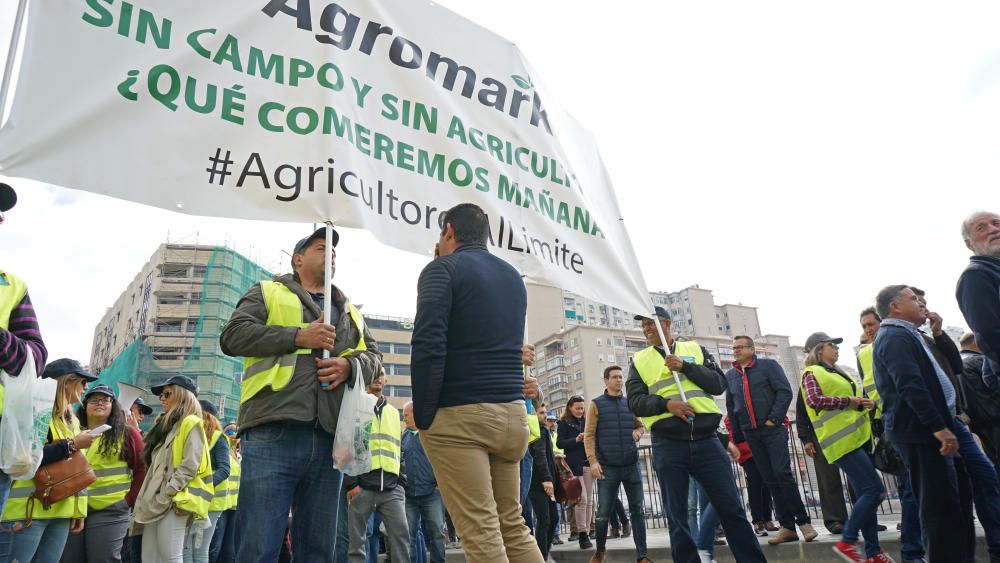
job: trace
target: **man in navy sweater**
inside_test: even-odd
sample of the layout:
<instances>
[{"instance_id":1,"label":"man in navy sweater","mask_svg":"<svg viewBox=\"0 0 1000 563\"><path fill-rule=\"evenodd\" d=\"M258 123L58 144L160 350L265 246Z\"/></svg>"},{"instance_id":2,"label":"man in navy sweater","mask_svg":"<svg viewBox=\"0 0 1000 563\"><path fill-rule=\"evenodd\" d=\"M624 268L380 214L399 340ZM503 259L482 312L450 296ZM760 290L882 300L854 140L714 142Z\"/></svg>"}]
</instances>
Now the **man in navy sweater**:
<instances>
[{"instance_id":1,"label":"man in navy sweater","mask_svg":"<svg viewBox=\"0 0 1000 563\"><path fill-rule=\"evenodd\" d=\"M959 279L957 287L957 300L964 316L974 334L980 350L985 358L983 374L984 381L989 388L1000 393L1000 215L988 212L978 212L969 217L963 224L962 233L966 246L974 253L968 266Z\"/></svg>"},{"instance_id":2,"label":"man in navy sweater","mask_svg":"<svg viewBox=\"0 0 1000 563\"><path fill-rule=\"evenodd\" d=\"M747 441L762 476L775 499L775 510L781 527L776 536L768 541L772 545L799 540L794 526L799 525L807 542L814 540L818 534L813 527L793 476L788 448L788 432L784 423L793 396L790 385L780 364L774 360L756 357L754 341L749 336L736 336L733 341L734 365L726 374L727 382L726 397L727 411L733 415L731 422L733 439L738 442Z\"/></svg>"},{"instance_id":3,"label":"man in navy sweater","mask_svg":"<svg viewBox=\"0 0 1000 563\"><path fill-rule=\"evenodd\" d=\"M520 464L528 445L522 353L527 297L521 275L510 265L489 253L485 244L490 227L484 211L474 204L460 204L444 213L437 250L439 257L425 267L419 278L417 306L412 339L411 370L415 424L421 431L421 442L436 474L443 498L461 539L468 562L504 560L542 563L541 553L523 521L519 496Z\"/></svg>"}]
</instances>

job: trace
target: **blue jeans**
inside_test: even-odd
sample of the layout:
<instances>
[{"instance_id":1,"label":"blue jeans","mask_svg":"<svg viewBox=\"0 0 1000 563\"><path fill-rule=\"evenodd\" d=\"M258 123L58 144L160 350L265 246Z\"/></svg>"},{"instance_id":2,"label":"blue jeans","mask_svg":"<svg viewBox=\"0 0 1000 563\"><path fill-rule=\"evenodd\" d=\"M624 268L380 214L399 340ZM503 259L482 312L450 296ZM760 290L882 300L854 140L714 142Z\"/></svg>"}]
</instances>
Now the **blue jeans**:
<instances>
[{"instance_id":1,"label":"blue jeans","mask_svg":"<svg viewBox=\"0 0 1000 563\"><path fill-rule=\"evenodd\" d=\"M443 531L444 522L443 503L439 491L434 491L430 494L414 497L406 496L406 515L409 528L411 547L411 558L415 563L424 556L424 547L418 545L418 531L423 531L423 537L427 547L429 547L431 563L443 563L445 559L445 547Z\"/></svg>"},{"instance_id":2,"label":"blue jeans","mask_svg":"<svg viewBox=\"0 0 1000 563\"><path fill-rule=\"evenodd\" d=\"M380 516L377 512L373 512L369 518L366 527L365 549L366 563L378 563L378 560L382 538L382 534L380 530L382 521Z\"/></svg>"},{"instance_id":3,"label":"blue jeans","mask_svg":"<svg viewBox=\"0 0 1000 563\"><path fill-rule=\"evenodd\" d=\"M0 511L1 513L8 498L12 482L11 477L2 471L0 471Z\"/></svg>"},{"instance_id":4,"label":"blue jeans","mask_svg":"<svg viewBox=\"0 0 1000 563\"><path fill-rule=\"evenodd\" d=\"M342 473L331 466L333 436L311 424L291 422L274 422L246 429L241 440L243 456L239 504L237 512L237 561L244 563L272 563L278 559L290 508L292 512L291 529L292 552L298 561L328 561L334 559L338 512L331 505L331 500L341 497Z\"/></svg>"},{"instance_id":5,"label":"blue jeans","mask_svg":"<svg viewBox=\"0 0 1000 563\"><path fill-rule=\"evenodd\" d=\"M706 550L714 557L715 542L716 536L715 532L719 522L718 517L713 507L710 503L705 509L702 514L699 531L696 536L696 545L699 550Z\"/></svg>"},{"instance_id":6,"label":"blue jeans","mask_svg":"<svg viewBox=\"0 0 1000 563\"><path fill-rule=\"evenodd\" d=\"M24 520L4 522L0 523L0 562L58 563L64 549L69 534L70 518L57 519L33 520L30 527L24 527ZM10 531L15 529L19 531Z\"/></svg>"},{"instance_id":7,"label":"blue jeans","mask_svg":"<svg viewBox=\"0 0 1000 563\"><path fill-rule=\"evenodd\" d=\"M955 434L959 443L959 455L969 475L972 485L974 503L977 515L984 528L989 553L994 557L1000 557L1000 486L995 467L975 442L971 433L965 425L956 419L956 430Z\"/></svg>"},{"instance_id":8,"label":"blue jeans","mask_svg":"<svg viewBox=\"0 0 1000 563\"><path fill-rule=\"evenodd\" d=\"M652 439L653 463L667 515L669 527L671 551L673 560L687 562L698 561L697 549L687 521L689 483L692 477L702 485L710 502L716 509L735 559L744 563L755 562L766 563L763 552L742 508L729 457L715 436L694 440L677 440L661 437L654 434Z\"/></svg>"},{"instance_id":9,"label":"blue jeans","mask_svg":"<svg viewBox=\"0 0 1000 563\"><path fill-rule=\"evenodd\" d=\"M699 523L704 512L709 504L707 495L697 480L692 479L689 484L688 491L688 511L687 513L689 530L693 537L698 534L700 527Z\"/></svg>"},{"instance_id":10,"label":"blue jeans","mask_svg":"<svg viewBox=\"0 0 1000 563\"><path fill-rule=\"evenodd\" d=\"M534 529L534 522L531 505L528 499L528 494L530 486L533 467L533 457L529 449L525 453L520 463L520 482L519 497L522 508L522 514L526 524L529 529Z\"/></svg>"},{"instance_id":11,"label":"blue jeans","mask_svg":"<svg viewBox=\"0 0 1000 563\"><path fill-rule=\"evenodd\" d=\"M216 525L209 552L209 559L211 563L234 563L236 554L235 533L236 535L236 512L234 508L220 513L219 520Z\"/></svg>"},{"instance_id":12,"label":"blue jeans","mask_svg":"<svg viewBox=\"0 0 1000 563\"><path fill-rule=\"evenodd\" d=\"M858 541L859 529L865 540L864 545L868 559L881 553L877 531L877 511L885 489L867 452L859 447L833 462L846 474L854 489L857 496L843 531L842 540L853 543Z\"/></svg>"},{"instance_id":13,"label":"blue jeans","mask_svg":"<svg viewBox=\"0 0 1000 563\"><path fill-rule=\"evenodd\" d=\"M347 492L346 488L342 487L341 493L338 497L338 515L336 535L335 557L335 561L340 562L344 562L348 561L349 542L349 524Z\"/></svg>"},{"instance_id":14,"label":"blue jeans","mask_svg":"<svg viewBox=\"0 0 1000 563\"><path fill-rule=\"evenodd\" d=\"M624 486L631 516L633 540L636 548L635 560L639 560L646 557L647 552L643 504L643 485L638 463L626 466L602 465L603 478L597 481L598 495L598 506L596 520L596 550L601 551L605 550L608 527L610 516L618 500L618 491L620 486Z\"/></svg>"},{"instance_id":15,"label":"blue jeans","mask_svg":"<svg viewBox=\"0 0 1000 563\"><path fill-rule=\"evenodd\" d=\"M916 559L925 556L925 550L923 546L921 525L919 515L919 506L913 492L908 472L896 477L896 483L902 510L900 539L901 543L901 553L904 559Z\"/></svg>"}]
</instances>

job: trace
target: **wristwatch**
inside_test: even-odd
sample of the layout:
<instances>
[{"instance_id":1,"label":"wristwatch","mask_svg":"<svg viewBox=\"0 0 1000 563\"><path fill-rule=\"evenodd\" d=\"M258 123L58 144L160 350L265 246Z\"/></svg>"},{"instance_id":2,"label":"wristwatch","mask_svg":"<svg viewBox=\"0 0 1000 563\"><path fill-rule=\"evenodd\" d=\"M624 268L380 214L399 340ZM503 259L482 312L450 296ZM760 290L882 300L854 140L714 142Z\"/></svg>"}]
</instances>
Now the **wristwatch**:
<instances>
[{"instance_id":1,"label":"wristwatch","mask_svg":"<svg viewBox=\"0 0 1000 563\"><path fill-rule=\"evenodd\" d=\"M66 441L68 446L69 454L75 453L75 452L79 451L75 444L73 438L71 438Z\"/></svg>"}]
</instances>

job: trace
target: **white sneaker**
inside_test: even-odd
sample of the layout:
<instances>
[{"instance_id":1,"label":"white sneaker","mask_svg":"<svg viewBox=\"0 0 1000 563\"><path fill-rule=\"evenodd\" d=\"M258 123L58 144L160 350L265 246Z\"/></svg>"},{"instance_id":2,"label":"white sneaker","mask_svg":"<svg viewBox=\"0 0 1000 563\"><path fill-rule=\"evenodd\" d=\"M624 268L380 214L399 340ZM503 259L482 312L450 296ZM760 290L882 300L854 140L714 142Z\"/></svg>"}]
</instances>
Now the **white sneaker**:
<instances>
[{"instance_id":1,"label":"white sneaker","mask_svg":"<svg viewBox=\"0 0 1000 563\"><path fill-rule=\"evenodd\" d=\"M698 553L701 563L717 563L712 556L709 550L705 550L699 549Z\"/></svg>"}]
</instances>

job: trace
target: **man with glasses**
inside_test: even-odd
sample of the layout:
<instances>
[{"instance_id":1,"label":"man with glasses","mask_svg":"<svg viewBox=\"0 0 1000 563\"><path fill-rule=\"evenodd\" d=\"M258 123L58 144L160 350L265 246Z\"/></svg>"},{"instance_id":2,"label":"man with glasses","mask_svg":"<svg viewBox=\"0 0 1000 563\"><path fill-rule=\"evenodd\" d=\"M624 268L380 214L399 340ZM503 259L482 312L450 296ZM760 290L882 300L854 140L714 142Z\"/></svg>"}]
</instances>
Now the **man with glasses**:
<instances>
[{"instance_id":1,"label":"man with glasses","mask_svg":"<svg viewBox=\"0 0 1000 563\"><path fill-rule=\"evenodd\" d=\"M47 350L40 335L38 322L24 281L0 267L0 369L12 376L19 376L30 353L34 361L36 373L41 373L45 365L47 354ZM14 207L17 201L16 192L8 184L0 183L0 225L5 222L5 213ZM2 510L7 498L11 483L11 478L0 470L0 510ZM3 387L0 385L0 413L3 405Z\"/></svg>"},{"instance_id":2,"label":"man with glasses","mask_svg":"<svg viewBox=\"0 0 1000 563\"><path fill-rule=\"evenodd\" d=\"M748 336L736 336L733 341L734 365L726 374L728 385L726 396L727 411L731 414L732 439L738 442L747 441L757 466L774 499L774 506L781 528L767 543L774 545L799 539L795 529L796 523L808 543L818 537L805 508L792 472L788 446L788 432L784 422L793 397L791 387L780 364L776 360L756 357L754 341Z\"/></svg>"},{"instance_id":3,"label":"man with glasses","mask_svg":"<svg viewBox=\"0 0 1000 563\"><path fill-rule=\"evenodd\" d=\"M724 394L726 386L725 377L707 350L693 341L676 339L671 333L671 319L668 311L661 307L655 307L655 319L638 315L648 347L635 354L627 382L628 405L651 432L653 461L669 523L671 551L674 561L695 562L700 558L687 521L689 481L693 477L704 488L720 520L736 560L743 562L762 562L766 560L741 504L729 457L716 435L723 414L711 396ZM662 342L656 326L658 322L667 342Z\"/></svg>"}]
</instances>

